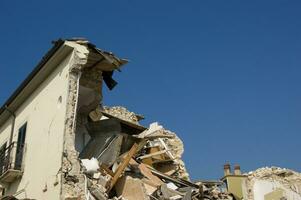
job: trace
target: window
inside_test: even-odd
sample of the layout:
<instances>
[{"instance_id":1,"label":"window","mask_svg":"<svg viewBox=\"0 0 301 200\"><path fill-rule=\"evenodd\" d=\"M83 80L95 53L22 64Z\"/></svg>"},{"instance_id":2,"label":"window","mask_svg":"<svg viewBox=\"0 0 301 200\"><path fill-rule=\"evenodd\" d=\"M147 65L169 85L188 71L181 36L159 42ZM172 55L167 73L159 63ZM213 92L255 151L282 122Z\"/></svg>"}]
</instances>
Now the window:
<instances>
[{"instance_id":1,"label":"window","mask_svg":"<svg viewBox=\"0 0 301 200\"><path fill-rule=\"evenodd\" d=\"M23 158L25 142L26 132L27 127L27 123L26 123L19 129L18 133L18 137L17 144L16 154L15 169L21 169Z\"/></svg>"},{"instance_id":2,"label":"window","mask_svg":"<svg viewBox=\"0 0 301 200\"><path fill-rule=\"evenodd\" d=\"M6 149L7 143L5 142L0 148L0 173L1 175L4 170L6 158Z\"/></svg>"}]
</instances>

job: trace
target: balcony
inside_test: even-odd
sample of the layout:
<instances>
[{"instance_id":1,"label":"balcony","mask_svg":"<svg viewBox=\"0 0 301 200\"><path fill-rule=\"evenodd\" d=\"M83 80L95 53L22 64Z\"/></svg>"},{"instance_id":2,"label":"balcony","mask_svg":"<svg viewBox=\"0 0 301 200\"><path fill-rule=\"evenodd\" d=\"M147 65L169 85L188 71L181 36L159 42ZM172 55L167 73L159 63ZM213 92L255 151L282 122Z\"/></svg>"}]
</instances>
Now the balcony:
<instances>
[{"instance_id":1,"label":"balcony","mask_svg":"<svg viewBox=\"0 0 301 200\"><path fill-rule=\"evenodd\" d=\"M6 183L10 183L12 182L23 174L23 162L25 151L25 144L19 144L16 142L14 142L6 148L0 152L0 182Z\"/></svg>"}]
</instances>

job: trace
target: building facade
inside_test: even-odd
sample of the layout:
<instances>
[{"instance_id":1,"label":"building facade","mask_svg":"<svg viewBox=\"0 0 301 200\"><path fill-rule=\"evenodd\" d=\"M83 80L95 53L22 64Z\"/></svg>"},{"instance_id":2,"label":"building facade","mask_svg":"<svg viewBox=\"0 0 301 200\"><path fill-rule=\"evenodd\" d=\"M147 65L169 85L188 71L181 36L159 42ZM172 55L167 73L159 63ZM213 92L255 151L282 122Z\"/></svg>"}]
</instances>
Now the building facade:
<instances>
[{"instance_id":1,"label":"building facade","mask_svg":"<svg viewBox=\"0 0 301 200\"><path fill-rule=\"evenodd\" d=\"M111 53L100 50L86 40L80 39L72 40L59 40L55 42L53 47L43 58L39 64L1 108L0 113L0 179L3 197L23 199L82 199L85 194L84 177L80 172L80 167L78 156L90 139L86 129L87 117L102 101L101 89L103 80L111 90L117 83L112 79L113 71L118 69L128 61L116 57Z\"/></svg>"}]
</instances>

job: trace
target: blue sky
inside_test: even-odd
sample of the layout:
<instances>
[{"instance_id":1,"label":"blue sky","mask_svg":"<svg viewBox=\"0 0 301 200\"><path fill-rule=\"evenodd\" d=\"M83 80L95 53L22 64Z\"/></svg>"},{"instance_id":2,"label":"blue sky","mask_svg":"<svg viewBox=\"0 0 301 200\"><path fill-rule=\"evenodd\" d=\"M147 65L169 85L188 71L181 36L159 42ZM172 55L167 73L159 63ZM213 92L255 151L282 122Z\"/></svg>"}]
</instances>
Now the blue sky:
<instances>
[{"instance_id":1,"label":"blue sky","mask_svg":"<svg viewBox=\"0 0 301 200\"><path fill-rule=\"evenodd\" d=\"M119 56L130 59L130 63L120 73L114 74L120 85L112 91L104 90L104 102L108 105L123 105L134 111L145 115L144 125L154 121L159 121L167 128L177 133L185 143L184 159L193 179L216 179L222 176L222 167L225 162L241 165L243 171L249 171L260 167L273 165L290 168L301 171L300 149L301 145L301 78L301 58L301 1L173 1L169 0L163 1L64 1L18 1L13 0L0 2L0 44L1 66L0 102L3 103L20 83L35 66L44 54L51 46L50 42L58 38L85 37L102 49L112 51Z\"/></svg>"}]
</instances>

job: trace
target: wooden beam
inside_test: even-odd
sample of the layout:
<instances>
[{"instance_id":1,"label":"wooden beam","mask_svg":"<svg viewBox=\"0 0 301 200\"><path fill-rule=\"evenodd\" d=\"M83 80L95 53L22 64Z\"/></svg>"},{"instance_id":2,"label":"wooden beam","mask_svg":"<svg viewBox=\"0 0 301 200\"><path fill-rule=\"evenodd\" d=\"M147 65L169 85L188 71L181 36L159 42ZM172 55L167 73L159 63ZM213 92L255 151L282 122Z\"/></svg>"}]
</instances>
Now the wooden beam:
<instances>
[{"instance_id":1,"label":"wooden beam","mask_svg":"<svg viewBox=\"0 0 301 200\"><path fill-rule=\"evenodd\" d=\"M129 151L125 157L122 162L118 167L115 174L114 175L110 183L110 187L109 187L107 192L108 192L113 188L120 176L128 165L131 159L136 153L139 146L137 143L134 143L134 144Z\"/></svg>"},{"instance_id":2,"label":"wooden beam","mask_svg":"<svg viewBox=\"0 0 301 200\"><path fill-rule=\"evenodd\" d=\"M114 173L108 168L110 167L105 166L107 165L101 164L100 167L100 169L104 171L108 174L113 177L114 175Z\"/></svg>"}]
</instances>

